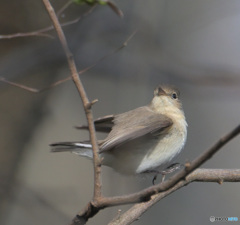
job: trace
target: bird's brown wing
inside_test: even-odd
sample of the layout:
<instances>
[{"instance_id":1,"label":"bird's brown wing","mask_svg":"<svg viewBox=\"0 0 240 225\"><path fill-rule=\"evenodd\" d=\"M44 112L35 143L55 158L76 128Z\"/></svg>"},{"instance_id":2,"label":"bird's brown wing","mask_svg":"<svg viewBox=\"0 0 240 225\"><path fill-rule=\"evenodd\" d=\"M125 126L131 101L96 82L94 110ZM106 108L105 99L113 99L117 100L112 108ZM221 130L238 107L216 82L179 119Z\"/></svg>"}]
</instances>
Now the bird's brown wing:
<instances>
[{"instance_id":1,"label":"bird's brown wing","mask_svg":"<svg viewBox=\"0 0 240 225\"><path fill-rule=\"evenodd\" d=\"M100 145L100 152L107 151L132 140L141 137L145 135L150 134L158 133L166 131L173 123L171 119L161 114L153 112L148 106L144 106L146 107L141 107L125 113L121 114L115 116L114 121L114 125L111 131L107 137Z\"/></svg>"},{"instance_id":2,"label":"bird's brown wing","mask_svg":"<svg viewBox=\"0 0 240 225\"><path fill-rule=\"evenodd\" d=\"M101 117L95 120L94 123L96 131L101 132L109 133L111 130L114 124L113 119L114 121L114 115L109 115L107 116ZM84 125L82 126L76 126L77 129L82 129L87 130L88 128L88 126Z\"/></svg>"}]
</instances>

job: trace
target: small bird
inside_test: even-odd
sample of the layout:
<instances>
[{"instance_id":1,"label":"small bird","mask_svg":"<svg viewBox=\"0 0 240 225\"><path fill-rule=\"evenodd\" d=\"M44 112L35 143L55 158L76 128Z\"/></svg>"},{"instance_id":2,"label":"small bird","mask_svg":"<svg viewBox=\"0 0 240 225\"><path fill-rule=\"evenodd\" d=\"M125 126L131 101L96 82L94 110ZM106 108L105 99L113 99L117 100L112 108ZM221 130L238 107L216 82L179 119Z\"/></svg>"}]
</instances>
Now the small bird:
<instances>
[{"instance_id":1,"label":"small bird","mask_svg":"<svg viewBox=\"0 0 240 225\"><path fill-rule=\"evenodd\" d=\"M154 96L150 104L121 114L105 116L94 121L96 131L100 131L108 133L107 137L103 140L98 141L100 158L102 158L102 164L112 168L118 172L129 175L137 174L152 173L159 174L170 165L172 160L177 156L185 145L187 134L187 124L179 97L180 93L177 89L169 86L159 86L154 91ZM80 142L64 142L54 143L50 145L53 152L69 151L78 155L93 159L92 147L90 141L82 141ZM87 126L81 126L80 129L87 129Z\"/></svg>"}]
</instances>

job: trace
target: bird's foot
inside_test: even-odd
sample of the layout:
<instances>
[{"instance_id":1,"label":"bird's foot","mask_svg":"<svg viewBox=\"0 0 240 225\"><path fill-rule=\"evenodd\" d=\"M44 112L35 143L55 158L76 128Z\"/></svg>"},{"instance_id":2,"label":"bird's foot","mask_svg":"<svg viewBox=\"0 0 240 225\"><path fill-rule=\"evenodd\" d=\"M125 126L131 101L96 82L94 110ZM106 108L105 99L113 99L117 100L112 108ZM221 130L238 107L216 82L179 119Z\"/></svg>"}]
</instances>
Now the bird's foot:
<instances>
[{"instance_id":1,"label":"bird's foot","mask_svg":"<svg viewBox=\"0 0 240 225\"><path fill-rule=\"evenodd\" d=\"M174 172L177 170L179 170L183 165L179 163L173 163L164 170L162 171L156 171L158 170L152 171L152 172L156 173L153 178L152 183L154 186L155 184L155 182L159 173L160 174L162 175L162 179L161 181L162 183L165 179L166 175Z\"/></svg>"}]
</instances>

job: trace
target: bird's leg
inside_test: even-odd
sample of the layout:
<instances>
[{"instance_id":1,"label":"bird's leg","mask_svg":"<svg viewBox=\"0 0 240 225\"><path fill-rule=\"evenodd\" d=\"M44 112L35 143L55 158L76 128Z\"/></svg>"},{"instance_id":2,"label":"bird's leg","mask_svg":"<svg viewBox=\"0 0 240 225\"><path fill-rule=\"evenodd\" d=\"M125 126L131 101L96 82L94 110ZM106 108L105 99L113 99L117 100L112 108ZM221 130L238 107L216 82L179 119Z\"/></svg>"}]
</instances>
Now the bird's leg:
<instances>
[{"instance_id":1,"label":"bird's leg","mask_svg":"<svg viewBox=\"0 0 240 225\"><path fill-rule=\"evenodd\" d=\"M175 172L175 171L180 169L182 165L183 164L178 163L174 163L172 164L165 169L165 170L159 172L162 174L162 181L160 182L163 182L167 173L168 174Z\"/></svg>"},{"instance_id":2,"label":"bird's leg","mask_svg":"<svg viewBox=\"0 0 240 225\"><path fill-rule=\"evenodd\" d=\"M160 174L162 175L162 179L161 181L162 183L165 179L166 175L174 172L182 167L183 165L179 163L173 163L164 170L163 171L155 170L148 170L143 173L155 173L154 178L153 176L152 184L155 185L155 182L159 173Z\"/></svg>"},{"instance_id":3,"label":"bird's leg","mask_svg":"<svg viewBox=\"0 0 240 225\"><path fill-rule=\"evenodd\" d=\"M153 176L152 184L155 185L155 182L159 173L160 174L162 175L162 179L161 181L162 183L165 179L166 175L172 173L181 168L182 164L178 163L173 163L164 170L162 171L153 170L151 171L147 171L150 172L155 173L154 178Z\"/></svg>"},{"instance_id":4,"label":"bird's leg","mask_svg":"<svg viewBox=\"0 0 240 225\"><path fill-rule=\"evenodd\" d=\"M155 182L157 178L158 173L156 173L153 178L152 183L154 186L155 184Z\"/></svg>"}]
</instances>

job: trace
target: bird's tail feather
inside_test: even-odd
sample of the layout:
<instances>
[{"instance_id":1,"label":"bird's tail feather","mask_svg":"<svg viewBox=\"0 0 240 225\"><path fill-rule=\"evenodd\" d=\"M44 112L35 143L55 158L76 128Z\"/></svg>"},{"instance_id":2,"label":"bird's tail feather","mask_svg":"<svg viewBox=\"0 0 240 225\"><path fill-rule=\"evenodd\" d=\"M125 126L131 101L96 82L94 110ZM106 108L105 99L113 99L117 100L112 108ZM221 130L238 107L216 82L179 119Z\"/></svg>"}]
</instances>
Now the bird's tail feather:
<instances>
[{"instance_id":1,"label":"bird's tail feather","mask_svg":"<svg viewBox=\"0 0 240 225\"><path fill-rule=\"evenodd\" d=\"M51 148L51 152L71 152L81 156L86 156L84 157L92 158L93 156L92 150L92 146L89 141L84 141L86 142L61 142L50 144Z\"/></svg>"}]
</instances>

